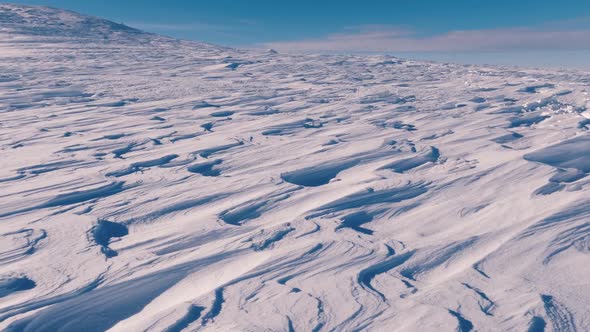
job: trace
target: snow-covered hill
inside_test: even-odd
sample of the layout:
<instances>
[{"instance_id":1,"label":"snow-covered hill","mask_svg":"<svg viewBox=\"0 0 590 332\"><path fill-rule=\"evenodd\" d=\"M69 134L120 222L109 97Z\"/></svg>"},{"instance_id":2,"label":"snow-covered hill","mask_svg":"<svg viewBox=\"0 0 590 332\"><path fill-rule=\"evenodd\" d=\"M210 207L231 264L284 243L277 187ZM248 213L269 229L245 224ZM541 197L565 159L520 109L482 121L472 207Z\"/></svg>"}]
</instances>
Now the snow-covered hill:
<instances>
[{"instance_id":1,"label":"snow-covered hill","mask_svg":"<svg viewBox=\"0 0 590 332\"><path fill-rule=\"evenodd\" d=\"M585 73L451 65L409 61L386 56L297 56L258 51L240 51L146 34L114 23L48 8L0 5L0 79L0 328L9 331L404 331L584 331L590 329L590 145L587 115L590 75Z\"/></svg>"},{"instance_id":2,"label":"snow-covered hill","mask_svg":"<svg viewBox=\"0 0 590 332\"><path fill-rule=\"evenodd\" d=\"M90 38L96 41L115 39L120 41L127 39L137 40L141 38L146 38L151 35L141 31L127 26L102 19L83 15L73 12L47 7L36 7L5 4L0 4L0 34L5 35L23 37L28 37L41 36L55 38L66 37L79 39Z\"/></svg>"}]
</instances>

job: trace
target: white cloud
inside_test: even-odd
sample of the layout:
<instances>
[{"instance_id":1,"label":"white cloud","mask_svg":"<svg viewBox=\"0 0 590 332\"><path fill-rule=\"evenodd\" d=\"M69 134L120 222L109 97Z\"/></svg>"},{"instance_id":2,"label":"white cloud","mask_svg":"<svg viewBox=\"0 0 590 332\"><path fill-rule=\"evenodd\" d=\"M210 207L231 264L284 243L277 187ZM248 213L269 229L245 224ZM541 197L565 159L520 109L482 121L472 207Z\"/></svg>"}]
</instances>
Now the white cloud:
<instances>
[{"instance_id":1,"label":"white cloud","mask_svg":"<svg viewBox=\"0 0 590 332\"><path fill-rule=\"evenodd\" d=\"M281 41L265 43L263 46L287 52L449 52L484 51L535 50L541 50L590 49L590 29L579 28L570 30L558 29L511 28L501 29L453 31L447 33L430 36L419 36L410 29L384 26L359 27L354 31L347 31L343 33L329 35L323 38L294 41Z\"/></svg>"}]
</instances>

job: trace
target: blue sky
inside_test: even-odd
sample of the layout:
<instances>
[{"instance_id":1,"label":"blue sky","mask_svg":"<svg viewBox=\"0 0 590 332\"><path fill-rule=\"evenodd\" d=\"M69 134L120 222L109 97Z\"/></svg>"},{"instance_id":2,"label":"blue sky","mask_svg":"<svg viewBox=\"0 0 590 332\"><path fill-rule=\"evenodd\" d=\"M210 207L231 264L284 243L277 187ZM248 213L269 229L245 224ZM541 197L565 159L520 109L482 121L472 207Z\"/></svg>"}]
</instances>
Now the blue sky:
<instances>
[{"instance_id":1,"label":"blue sky","mask_svg":"<svg viewBox=\"0 0 590 332\"><path fill-rule=\"evenodd\" d=\"M239 47L269 47L291 52L363 52L412 54L425 58L448 57L451 62L456 54L464 62L477 62L488 54L504 57L510 65L511 56L521 65L519 58L529 56L531 52L563 52L573 59L552 56L560 62L583 61L590 46L590 0L402 0L331 1L327 0L272 1L262 0L159 0L24 0L19 3L48 5L106 18L149 31L176 37Z\"/></svg>"}]
</instances>

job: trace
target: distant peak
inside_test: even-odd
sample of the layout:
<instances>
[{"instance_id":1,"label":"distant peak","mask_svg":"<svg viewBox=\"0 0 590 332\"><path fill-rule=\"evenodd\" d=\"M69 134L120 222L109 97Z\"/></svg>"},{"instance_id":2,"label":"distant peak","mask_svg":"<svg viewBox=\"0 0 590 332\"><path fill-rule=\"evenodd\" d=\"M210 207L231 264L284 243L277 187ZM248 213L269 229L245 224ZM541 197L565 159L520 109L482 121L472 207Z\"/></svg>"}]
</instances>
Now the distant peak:
<instances>
[{"instance_id":1,"label":"distant peak","mask_svg":"<svg viewBox=\"0 0 590 332\"><path fill-rule=\"evenodd\" d=\"M148 36L152 35L139 30L120 23L116 23L108 20L81 14L72 11L40 6L29 6L13 4L0 4L0 33L23 36L63 37L105 40L115 40L135 38L142 36Z\"/></svg>"}]
</instances>

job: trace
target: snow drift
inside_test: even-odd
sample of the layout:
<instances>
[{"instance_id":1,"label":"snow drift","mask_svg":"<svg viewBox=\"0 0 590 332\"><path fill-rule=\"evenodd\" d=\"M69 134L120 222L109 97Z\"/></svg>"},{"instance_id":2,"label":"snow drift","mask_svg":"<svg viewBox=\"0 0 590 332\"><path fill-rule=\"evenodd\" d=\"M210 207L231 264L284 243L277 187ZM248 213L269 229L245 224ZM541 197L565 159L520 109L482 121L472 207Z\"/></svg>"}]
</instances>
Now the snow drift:
<instances>
[{"instance_id":1,"label":"snow drift","mask_svg":"<svg viewBox=\"0 0 590 332\"><path fill-rule=\"evenodd\" d=\"M231 49L156 36L104 20L48 8L0 4L0 326L6 331L208 331L233 330L314 331L472 331L582 331L590 329L590 260L589 143L586 111L590 78L587 73L429 63L397 59L389 56L292 55Z\"/></svg>"}]
</instances>

